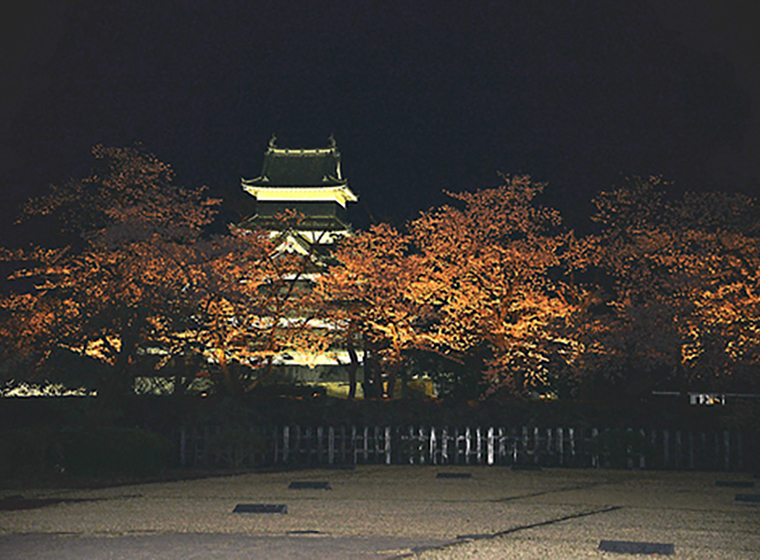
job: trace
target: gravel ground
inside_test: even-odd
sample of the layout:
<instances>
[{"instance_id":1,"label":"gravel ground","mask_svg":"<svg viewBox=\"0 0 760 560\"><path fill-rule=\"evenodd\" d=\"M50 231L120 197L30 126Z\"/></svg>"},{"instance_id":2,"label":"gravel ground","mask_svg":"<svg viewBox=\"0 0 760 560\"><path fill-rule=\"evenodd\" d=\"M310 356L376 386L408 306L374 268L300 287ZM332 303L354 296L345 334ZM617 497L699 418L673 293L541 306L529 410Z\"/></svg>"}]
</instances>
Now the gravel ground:
<instances>
[{"instance_id":1,"label":"gravel ground","mask_svg":"<svg viewBox=\"0 0 760 560\"><path fill-rule=\"evenodd\" d=\"M207 558L225 542L234 542L251 553L244 557L379 558L406 556L427 559L490 558L622 558L635 556L598 551L600 539L675 544L675 558L713 558L760 559L760 506L734 503L736 493L758 493L758 489L741 489L715 486L717 480L753 480L741 474L571 470L514 471L499 467L369 466L350 471L324 470L252 474L207 479L88 490L32 489L20 492L26 498L64 500L38 509L0 511L0 557L11 548L29 558L48 558L40 553L54 536L59 542L133 543L140 539L178 543L172 550L186 546L198 551L197 536L207 535ZM231 511L237 503L287 504L287 514L238 514ZM291 481L329 481L331 490L292 490L287 487ZM438 472L467 472L472 478L437 479ZM308 554L300 557L286 547L290 542ZM122 558L146 558L142 553ZM255 554L254 540L262 550Z\"/></svg>"}]
</instances>

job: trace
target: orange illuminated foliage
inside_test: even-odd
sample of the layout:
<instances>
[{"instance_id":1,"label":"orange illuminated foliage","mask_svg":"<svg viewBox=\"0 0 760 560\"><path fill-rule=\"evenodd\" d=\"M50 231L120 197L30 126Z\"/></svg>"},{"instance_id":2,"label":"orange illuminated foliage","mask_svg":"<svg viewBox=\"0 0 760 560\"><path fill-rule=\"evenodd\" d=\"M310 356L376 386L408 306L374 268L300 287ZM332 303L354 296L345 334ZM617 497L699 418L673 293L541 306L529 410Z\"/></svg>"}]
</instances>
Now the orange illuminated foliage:
<instances>
[{"instance_id":1,"label":"orange illuminated foliage","mask_svg":"<svg viewBox=\"0 0 760 560\"><path fill-rule=\"evenodd\" d=\"M301 216L285 214L279 217L278 234L273 235L265 231L252 231L231 227L229 236L214 238L208 257L199 268L199 275L204 282L196 287L198 305L194 316L197 324L197 338L209 358L217 363L228 391L238 396L253 389L272 375L274 358L287 350L298 350L315 354L326 349L327 338L317 322L310 278L321 266L313 253L313 247L305 253L285 250L282 245L290 232L297 231ZM240 376L240 368L230 369L232 363L244 366L250 373Z\"/></svg>"},{"instance_id":2,"label":"orange illuminated foliage","mask_svg":"<svg viewBox=\"0 0 760 560\"><path fill-rule=\"evenodd\" d=\"M448 206L425 213L412 224L412 234L419 250L425 272L416 297L435 302L438 318L434 338L439 347L458 352L466 352L483 342L488 343L495 354L485 374L491 389L506 389L512 394L523 395L532 390L544 391L551 385L552 370L547 366L555 360L568 361L573 359L576 351L574 341L567 338L565 327L577 305L577 290L561 275L568 270L567 256L574 241L572 235L559 232L560 217L556 211L535 205L534 200L544 187L531 182L527 176L506 179L504 186L470 193L452 194L461 207Z\"/></svg>"},{"instance_id":3,"label":"orange illuminated foliage","mask_svg":"<svg viewBox=\"0 0 760 560\"><path fill-rule=\"evenodd\" d=\"M56 216L61 226L81 235L81 249L35 247L27 249L1 251L3 260L14 263L16 270L10 278L20 285L0 299L3 316L0 334L5 342L5 348L17 355L35 355L41 365L54 352L63 349L94 359L107 365L109 373L100 380L98 391L106 400L125 394L134 376L144 368L147 360L158 369L172 357L188 350L187 332L191 321L193 302L188 289L197 279L189 265L195 258L194 244L200 240L203 228L213 220L217 202L204 197L202 191L189 191L173 184L169 167L140 150L95 147L96 171L84 179L71 181L62 187L53 187L51 193L28 203L25 209L26 216Z\"/></svg>"},{"instance_id":4,"label":"orange illuminated foliage","mask_svg":"<svg viewBox=\"0 0 760 560\"><path fill-rule=\"evenodd\" d=\"M680 200L666 201L661 194L664 185L659 178L641 179L635 178L619 189L603 193L595 200L598 210L595 218L602 226L602 232L589 243L595 248L589 261L605 275L597 290L602 304L578 322L585 345L583 367L632 394L642 394L655 386L717 390L722 387L748 387L758 384L749 373L760 363L760 309L758 302L760 259L760 227L753 199L724 193L687 194Z\"/></svg>"},{"instance_id":5,"label":"orange illuminated foliage","mask_svg":"<svg viewBox=\"0 0 760 560\"><path fill-rule=\"evenodd\" d=\"M23 208L22 221L36 216L55 218L63 229L76 233L95 243L116 243L138 240L158 234L166 238L181 239L197 237L202 227L211 223L216 214L215 208L221 201L204 197L204 190L189 190L174 183L172 168L141 148L116 148L97 145L92 150L95 161L91 175L82 179L73 179L60 186L52 185L48 194L30 200Z\"/></svg>"},{"instance_id":6,"label":"orange illuminated foliage","mask_svg":"<svg viewBox=\"0 0 760 560\"><path fill-rule=\"evenodd\" d=\"M372 367L372 353L376 354L387 379L385 397L409 350L427 350L457 359L487 343L494 354L485 375L491 390L505 389L522 396L532 389L545 390L552 383L551 365L574 360L578 351L576 342L568 337L568 325L579 302L579 290L561 275L570 271L569 261L581 254L572 235L559 232L559 213L534 205L534 198L542 189L525 177L510 179L503 186L471 193L451 194L462 208L447 206L423 213L404 233L382 223L345 241L335 254L338 264L317 280L318 297L331 306L337 323L344 325L343 333L363 333L365 346L365 370Z\"/></svg>"},{"instance_id":7,"label":"orange illuminated foliage","mask_svg":"<svg viewBox=\"0 0 760 560\"><path fill-rule=\"evenodd\" d=\"M369 379L368 388L373 387L379 397L388 398L393 395L396 378L407 350L431 346L430 326L434 319L434 310L428 297L429 287L420 287L430 282L422 256L411 252L410 238L389 225L381 224L344 240L332 256L337 263L316 278L314 294L323 314L333 327L329 333L334 343L347 346L352 357L352 369L355 375L357 360L354 345L356 340L361 340L365 354L365 377Z\"/></svg>"},{"instance_id":8,"label":"orange illuminated foliage","mask_svg":"<svg viewBox=\"0 0 760 560\"><path fill-rule=\"evenodd\" d=\"M665 201L661 179L634 179L595 198L597 233L579 239L561 228L559 213L535 203L543 188L526 177L507 178L501 187L451 195L454 203L423 213L402 231L384 223L342 240L328 257L315 254L316 244L286 242L299 236L300 215L283 213L273 233L232 228L224 235L208 235L219 201L174 184L170 167L139 149L94 148L95 170L86 178L72 181L25 205L25 218L55 218L62 229L78 237L69 245L0 250L0 260L13 268L9 287L0 296L0 349L6 358L1 375L20 380L22 363L44 364L55 352L69 351L103 363L97 392L108 401L127 394L135 377L170 372L184 384L197 375L209 376L231 394L241 396L272 376L275 357L292 349L312 356L337 348L348 349L352 394L362 348L368 392L374 386L379 397L390 398L409 353L423 349L457 359L486 345L493 354L483 375L490 389L523 396L532 392L568 394L575 388L642 396L659 383L714 391L727 387L758 389L757 369L760 364L760 222L754 199L722 193L688 194L678 200Z\"/></svg>"},{"instance_id":9,"label":"orange illuminated foliage","mask_svg":"<svg viewBox=\"0 0 760 560\"><path fill-rule=\"evenodd\" d=\"M184 384L197 375L211 375L222 389L239 396L271 372L272 357L291 345L315 345L320 337L303 333L311 317L304 317L300 277L313 262L311 256L278 251L278 240L266 232L231 229L227 235L206 236L203 229L213 221L218 201L205 198L202 191L189 191L173 184L170 168L140 150L95 147L97 171L85 179L73 181L26 205L26 215L57 216L64 227L80 234L84 246L80 251L68 248L3 250L2 259L19 267L11 278L21 285L0 300L2 337L5 350L18 356L36 356L40 371L51 355L62 348L108 365L97 390L107 401L127 394L136 375L160 375L166 370ZM297 226L297 216L283 216L283 229ZM240 370L258 370L252 379L241 379ZM192 365L190 371L171 367L179 360Z\"/></svg>"}]
</instances>

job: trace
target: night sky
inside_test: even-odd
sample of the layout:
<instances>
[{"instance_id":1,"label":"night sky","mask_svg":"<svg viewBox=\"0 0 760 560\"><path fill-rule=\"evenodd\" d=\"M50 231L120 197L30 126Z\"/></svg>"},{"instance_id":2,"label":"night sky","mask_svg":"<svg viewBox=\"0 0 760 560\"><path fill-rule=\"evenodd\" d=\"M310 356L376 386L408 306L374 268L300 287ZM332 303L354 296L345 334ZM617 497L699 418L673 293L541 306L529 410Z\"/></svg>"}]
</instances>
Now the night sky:
<instances>
[{"instance_id":1,"label":"night sky","mask_svg":"<svg viewBox=\"0 0 760 560\"><path fill-rule=\"evenodd\" d=\"M529 175L548 184L544 202L561 209L572 226L582 228L592 195L627 174L659 174L675 182L675 190L722 189L760 195L760 56L760 9L748 2L699 0L493 1L369 0L303 1L108 1L23 0L1 9L0 186L4 192L2 236L12 235L7 223L19 202L50 184L88 173L92 145L128 146L138 142L174 167L182 185L207 187L225 200L228 220L245 217L239 178L257 176L269 137L275 132L280 147L322 147L333 133L342 152L344 173L362 201L352 212L354 224L364 228L371 220L402 221L446 200L442 192L498 185L498 172Z\"/></svg>"}]
</instances>

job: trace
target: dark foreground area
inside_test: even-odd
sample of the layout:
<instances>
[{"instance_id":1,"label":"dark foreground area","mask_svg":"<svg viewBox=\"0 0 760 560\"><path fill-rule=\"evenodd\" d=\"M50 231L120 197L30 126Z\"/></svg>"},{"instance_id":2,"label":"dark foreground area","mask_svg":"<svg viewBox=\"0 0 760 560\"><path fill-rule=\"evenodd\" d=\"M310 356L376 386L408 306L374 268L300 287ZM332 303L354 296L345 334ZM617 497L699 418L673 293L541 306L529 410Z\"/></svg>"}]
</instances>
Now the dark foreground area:
<instances>
[{"instance_id":1,"label":"dark foreground area","mask_svg":"<svg viewBox=\"0 0 760 560\"><path fill-rule=\"evenodd\" d=\"M518 470L503 467L361 466L353 470L309 470L263 473L93 489L24 489L23 499L46 503L41 507L0 511L0 557L40 559L65 558L296 558L385 558L412 557L427 559L488 558L599 558L651 551L680 558L760 558L758 487L760 480L751 474L562 469ZM5 491L2 500L22 499Z\"/></svg>"},{"instance_id":2,"label":"dark foreground area","mask_svg":"<svg viewBox=\"0 0 760 560\"><path fill-rule=\"evenodd\" d=\"M422 542L416 539L385 537L331 537L322 535L264 536L171 533L150 535L124 535L106 538L92 536L35 534L27 535L13 535L0 537L0 554L7 558L27 558L39 560L68 560L95 559L130 560L140 558L159 558L165 560L241 560L277 558L299 560L326 558L338 560L353 560L374 559L408 554L441 544L440 541Z\"/></svg>"},{"instance_id":3,"label":"dark foreground area","mask_svg":"<svg viewBox=\"0 0 760 560\"><path fill-rule=\"evenodd\" d=\"M239 402L221 398L135 397L108 411L108 418L100 418L97 399L81 398L43 399L0 399L0 488L98 486L276 469L311 468L321 464L407 464L412 463L497 464L508 467L514 462L536 463L545 466L760 472L760 404L752 400L729 399L725 405L693 406L684 398L655 397L635 402L509 401L345 401L324 397L302 400L280 397Z\"/></svg>"}]
</instances>

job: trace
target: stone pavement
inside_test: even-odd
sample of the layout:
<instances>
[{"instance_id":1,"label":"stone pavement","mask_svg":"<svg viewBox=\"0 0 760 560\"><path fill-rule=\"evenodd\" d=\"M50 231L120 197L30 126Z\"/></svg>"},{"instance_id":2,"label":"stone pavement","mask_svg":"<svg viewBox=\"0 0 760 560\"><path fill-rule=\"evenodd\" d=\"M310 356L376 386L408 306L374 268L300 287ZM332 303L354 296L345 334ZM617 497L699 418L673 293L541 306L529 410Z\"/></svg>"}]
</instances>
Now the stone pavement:
<instances>
[{"instance_id":1,"label":"stone pavement","mask_svg":"<svg viewBox=\"0 0 760 560\"><path fill-rule=\"evenodd\" d=\"M25 499L49 499L51 504L37 509L0 511L0 558L241 558L374 558L417 557L425 559L493 558L627 558L633 555L599 551L600 540L637 541L675 545L673 558L760 559L760 505L735 502L735 494L758 494L760 483L747 474L549 469L517 472L505 467L361 466L352 471L322 470L249 474L200 480L149 484L93 490L25 490ZM286 504L288 513L233 513L236 504ZM291 481L328 481L331 489L289 489ZM715 481L742 481L755 484L755 488L718 487ZM437 473L470 473L471 478L436 478Z\"/></svg>"}]
</instances>

